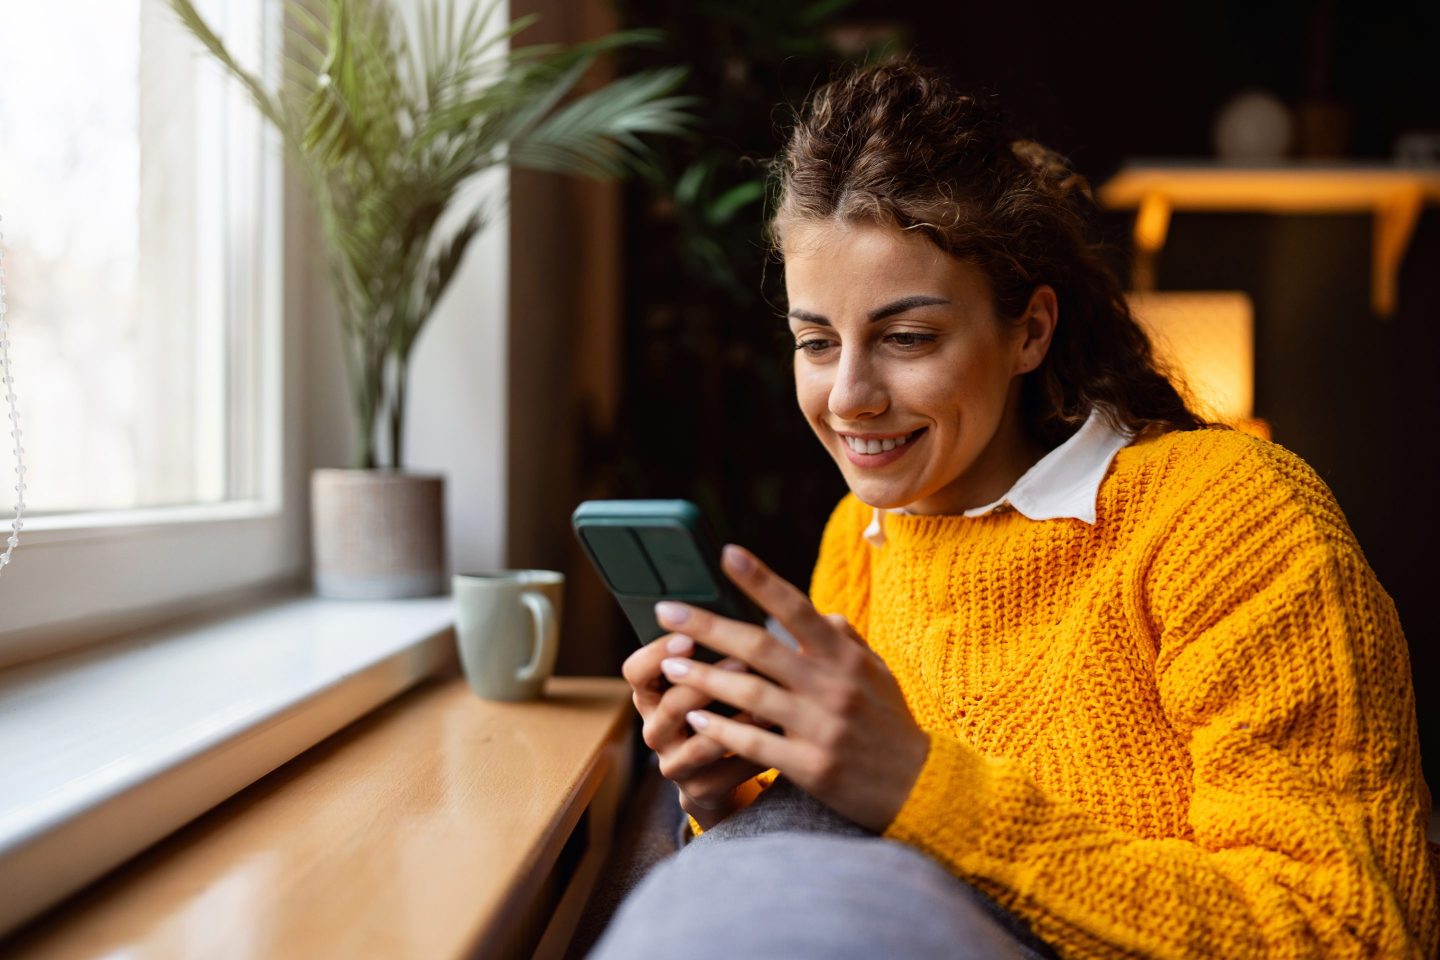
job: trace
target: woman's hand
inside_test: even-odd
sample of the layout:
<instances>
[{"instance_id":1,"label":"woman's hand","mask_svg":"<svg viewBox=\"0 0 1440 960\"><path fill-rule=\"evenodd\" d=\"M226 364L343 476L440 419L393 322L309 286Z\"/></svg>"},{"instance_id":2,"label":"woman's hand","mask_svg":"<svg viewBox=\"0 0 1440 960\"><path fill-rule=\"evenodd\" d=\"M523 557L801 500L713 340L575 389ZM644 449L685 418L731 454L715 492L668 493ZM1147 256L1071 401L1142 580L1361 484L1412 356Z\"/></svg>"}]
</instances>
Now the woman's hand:
<instances>
[{"instance_id":1,"label":"woman's hand","mask_svg":"<svg viewBox=\"0 0 1440 960\"><path fill-rule=\"evenodd\" d=\"M645 743L658 754L661 774L678 785L681 808L707 830L753 800L759 789L752 779L769 768L735 756L727 756L724 748L714 740L688 733L685 713L708 704L712 698L692 686L674 686L662 692L660 661L671 656L687 656L694 651L694 641L682 634L669 634L638 649L625 661L621 672L634 689L632 699L643 720L642 735ZM727 670L745 670L744 664L729 657L717 666ZM747 718L738 714L735 722L743 724Z\"/></svg>"},{"instance_id":2,"label":"woman's hand","mask_svg":"<svg viewBox=\"0 0 1440 960\"><path fill-rule=\"evenodd\" d=\"M656 605L660 625L683 632L701 645L749 664L754 673L740 673L677 656L664 658L662 668L677 690L694 691L687 719L700 735L692 740L709 740L759 769L775 768L826 805L876 833L883 832L903 805L928 755L929 739L910 714L901 690L887 666L840 615L820 616L803 593L773 573L748 552L732 544L723 551L724 572L750 597L795 637L801 649L795 650L760 627L725 618L696 607L666 600ZM716 699L778 724L784 732L777 733L697 708Z\"/></svg>"}]
</instances>

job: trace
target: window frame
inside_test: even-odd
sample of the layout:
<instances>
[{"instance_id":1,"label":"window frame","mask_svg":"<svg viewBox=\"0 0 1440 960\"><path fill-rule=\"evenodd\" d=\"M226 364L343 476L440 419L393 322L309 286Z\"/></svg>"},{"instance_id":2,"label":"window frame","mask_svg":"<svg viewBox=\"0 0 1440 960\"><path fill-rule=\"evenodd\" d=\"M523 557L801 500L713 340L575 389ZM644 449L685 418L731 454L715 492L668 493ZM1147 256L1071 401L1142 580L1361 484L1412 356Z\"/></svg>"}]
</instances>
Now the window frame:
<instances>
[{"instance_id":1,"label":"window frame","mask_svg":"<svg viewBox=\"0 0 1440 960\"><path fill-rule=\"evenodd\" d=\"M292 588L305 569L308 550L304 476L299 318L310 312L306 269L285 270L291 254L315 249L302 190L286 170L279 137L263 123L238 84L217 76L231 123L229 135L261 136L254 169L239 165L254 195L252 222L239 232L235 189L215 200L227 236L225 309L227 346L236 347L233 323L245 323L246 365L240 369L235 356L227 356L227 367L259 390L243 429L254 435L249 447L259 461L248 465L232 433L228 469L231 490L251 470L253 490L247 497L215 503L25 516L18 546L0 582L0 668L100 640L118 633L229 605L240 595L279 593ZM226 26L244 17L258 18L258 46L267 83L274 83L273 45L283 38L279 0L228 1ZM141 17L172 16L160 0L142 0ZM24 358L16 363L22 430ZM231 408L228 427L233 432L241 419ZM0 466L0 475L8 475L14 467ZM194 57L205 56L196 43Z\"/></svg>"}]
</instances>

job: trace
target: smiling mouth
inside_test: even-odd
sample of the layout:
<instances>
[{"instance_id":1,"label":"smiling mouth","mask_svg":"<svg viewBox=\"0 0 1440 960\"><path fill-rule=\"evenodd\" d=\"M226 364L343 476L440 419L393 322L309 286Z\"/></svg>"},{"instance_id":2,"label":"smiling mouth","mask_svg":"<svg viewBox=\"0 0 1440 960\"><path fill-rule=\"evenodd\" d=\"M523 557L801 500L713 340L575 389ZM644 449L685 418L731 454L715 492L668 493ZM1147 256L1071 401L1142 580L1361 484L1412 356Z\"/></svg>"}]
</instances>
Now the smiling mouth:
<instances>
[{"instance_id":1,"label":"smiling mouth","mask_svg":"<svg viewBox=\"0 0 1440 960\"><path fill-rule=\"evenodd\" d=\"M841 435L841 439L851 451L863 455L874 455L893 450L917 439L927 428L922 427L908 434L892 438L866 440L856 437Z\"/></svg>"}]
</instances>

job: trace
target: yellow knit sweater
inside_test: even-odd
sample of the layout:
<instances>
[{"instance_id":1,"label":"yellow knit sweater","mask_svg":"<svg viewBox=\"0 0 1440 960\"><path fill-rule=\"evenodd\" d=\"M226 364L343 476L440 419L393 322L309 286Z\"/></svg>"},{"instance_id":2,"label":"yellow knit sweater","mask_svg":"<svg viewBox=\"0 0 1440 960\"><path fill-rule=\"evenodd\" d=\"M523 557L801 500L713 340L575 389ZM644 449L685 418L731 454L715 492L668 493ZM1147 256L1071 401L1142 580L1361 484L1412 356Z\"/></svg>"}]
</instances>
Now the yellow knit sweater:
<instances>
[{"instance_id":1,"label":"yellow knit sweater","mask_svg":"<svg viewBox=\"0 0 1440 960\"><path fill-rule=\"evenodd\" d=\"M872 511L852 495L841 501L826 528L810 593L819 611L844 613L895 673L911 710L932 741L925 767L885 836L919 847L1019 915L1064 955L1076 957L1432 957L1440 934L1436 877L1440 854L1424 840L1431 798L1421 775L1408 649L1392 602L1371 571L1332 494L1307 463L1282 447L1230 430L1166 433L1121 449L1099 491L1095 526L1071 519L1034 522L1013 511L981 517L888 515L881 548L861 539Z\"/></svg>"}]
</instances>

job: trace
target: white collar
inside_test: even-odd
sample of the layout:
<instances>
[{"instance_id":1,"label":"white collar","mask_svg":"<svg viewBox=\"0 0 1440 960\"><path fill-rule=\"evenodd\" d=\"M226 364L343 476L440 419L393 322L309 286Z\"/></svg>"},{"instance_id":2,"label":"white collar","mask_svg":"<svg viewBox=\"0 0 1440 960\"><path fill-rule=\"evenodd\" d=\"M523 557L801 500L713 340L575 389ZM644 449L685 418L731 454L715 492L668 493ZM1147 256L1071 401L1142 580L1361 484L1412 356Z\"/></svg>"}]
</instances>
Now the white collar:
<instances>
[{"instance_id":1,"label":"white collar","mask_svg":"<svg viewBox=\"0 0 1440 960\"><path fill-rule=\"evenodd\" d=\"M980 517L1009 506L1035 522L1070 517L1092 525L1096 522L1096 502L1100 486L1116 453L1131 441L1133 433L1116 429L1097 406L1077 432L1038 461L1018 479L1006 493L992 503L963 511L964 517ZM885 544L884 516L887 512L908 513L904 508L891 509L875 508L872 521L864 532L865 539L876 546Z\"/></svg>"}]
</instances>

